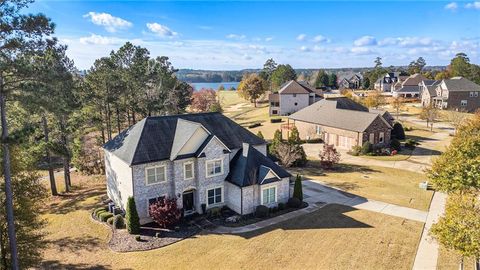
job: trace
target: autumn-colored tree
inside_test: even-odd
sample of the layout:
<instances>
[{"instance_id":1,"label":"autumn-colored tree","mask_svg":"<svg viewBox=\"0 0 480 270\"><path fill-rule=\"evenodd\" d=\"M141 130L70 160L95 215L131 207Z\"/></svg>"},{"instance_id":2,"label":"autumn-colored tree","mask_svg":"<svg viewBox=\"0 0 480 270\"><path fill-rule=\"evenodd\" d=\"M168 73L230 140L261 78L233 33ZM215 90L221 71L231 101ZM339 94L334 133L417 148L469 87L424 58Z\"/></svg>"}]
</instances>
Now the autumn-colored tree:
<instances>
[{"instance_id":1,"label":"autumn-colored tree","mask_svg":"<svg viewBox=\"0 0 480 270\"><path fill-rule=\"evenodd\" d=\"M319 154L321 166L326 169L332 169L336 163L337 164L340 160L340 153L335 149L334 145L324 144L323 149Z\"/></svg>"},{"instance_id":2,"label":"autumn-colored tree","mask_svg":"<svg viewBox=\"0 0 480 270\"><path fill-rule=\"evenodd\" d=\"M437 108L434 106L430 105L428 106L423 108L420 114L420 119L426 120L427 128L430 124L430 128L433 132L433 125L435 121L438 117L439 116L439 112Z\"/></svg>"},{"instance_id":3,"label":"autumn-colored tree","mask_svg":"<svg viewBox=\"0 0 480 270\"><path fill-rule=\"evenodd\" d=\"M446 112L445 111L447 120L450 122L455 129L454 132L461 126L468 117L466 113L465 112L450 110L447 111Z\"/></svg>"},{"instance_id":4,"label":"autumn-colored tree","mask_svg":"<svg viewBox=\"0 0 480 270\"><path fill-rule=\"evenodd\" d=\"M400 109L401 110L403 109L405 100L404 99L403 97L398 96L391 99L390 105L395 109L397 121L399 118Z\"/></svg>"},{"instance_id":5,"label":"autumn-colored tree","mask_svg":"<svg viewBox=\"0 0 480 270\"><path fill-rule=\"evenodd\" d=\"M377 108L384 103L384 98L380 91L371 91L365 99L364 102L365 106L366 106L369 108Z\"/></svg>"},{"instance_id":6,"label":"autumn-colored tree","mask_svg":"<svg viewBox=\"0 0 480 270\"><path fill-rule=\"evenodd\" d=\"M266 85L264 81L259 75L253 73L251 74L246 74L242 79L238 87L238 93L241 97L254 103L255 108L257 106L256 102L258 98L262 96L265 92L266 91L265 86Z\"/></svg>"},{"instance_id":7,"label":"autumn-colored tree","mask_svg":"<svg viewBox=\"0 0 480 270\"><path fill-rule=\"evenodd\" d=\"M199 112L206 112L210 111L211 106L217 103L217 92L212 89L202 89L198 91L195 91L192 95L191 109L194 111Z\"/></svg>"},{"instance_id":8,"label":"autumn-colored tree","mask_svg":"<svg viewBox=\"0 0 480 270\"><path fill-rule=\"evenodd\" d=\"M162 197L155 202L150 205L149 210L149 214L152 219L162 228L167 228L177 224L181 217L181 211L177 207L177 200L174 198L170 198Z\"/></svg>"}]
</instances>

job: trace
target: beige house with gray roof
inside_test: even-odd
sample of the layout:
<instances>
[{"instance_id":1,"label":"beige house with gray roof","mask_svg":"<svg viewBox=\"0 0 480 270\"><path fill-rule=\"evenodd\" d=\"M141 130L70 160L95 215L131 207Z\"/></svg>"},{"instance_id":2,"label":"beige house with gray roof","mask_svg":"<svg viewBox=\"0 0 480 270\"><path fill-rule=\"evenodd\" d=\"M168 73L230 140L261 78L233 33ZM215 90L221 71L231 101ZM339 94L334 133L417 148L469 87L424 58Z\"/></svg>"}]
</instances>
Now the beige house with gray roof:
<instances>
[{"instance_id":1,"label":"beige house with gray roof","mask_svg":"<svg viewBox=\"0 0 480 270\"><path fill-rule=\"evenodd\" d=\"M393 121L391 115L383 113L379 111L371 111L362 105L344 97L339 98L327 98L313 104L289 116L289 122L294 124L297 128L302 139L315 139L320 138L326 143L344 149L350 149L354 146L361 146L364 142L369 141L374 145L383 146L388 146L390 143L392 125L388 122Z\"/></svg>"}]
</instances>

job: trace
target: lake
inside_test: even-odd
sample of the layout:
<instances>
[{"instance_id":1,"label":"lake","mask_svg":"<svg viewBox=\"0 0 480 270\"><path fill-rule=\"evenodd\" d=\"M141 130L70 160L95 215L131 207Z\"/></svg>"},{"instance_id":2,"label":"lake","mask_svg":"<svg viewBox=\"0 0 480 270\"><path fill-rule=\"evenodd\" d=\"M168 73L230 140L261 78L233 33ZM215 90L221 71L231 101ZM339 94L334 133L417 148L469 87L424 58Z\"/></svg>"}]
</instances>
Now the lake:
<instances>
[{"instance_id":1,"label":"lake","mask_svg":"<svg viewBox=\"0 0 480 270\"><path fill-rule=\"evenodd\" d=\"M207 89L211 88L212 89L217 90L220 85L223 85L226 90L228 90L232 87L234 87L236 89L238 88L239 82L222 82L218 83L188 83L191 85L196 89L194 90L200 90L203 88Z\"/></svg>"}]
</instances>

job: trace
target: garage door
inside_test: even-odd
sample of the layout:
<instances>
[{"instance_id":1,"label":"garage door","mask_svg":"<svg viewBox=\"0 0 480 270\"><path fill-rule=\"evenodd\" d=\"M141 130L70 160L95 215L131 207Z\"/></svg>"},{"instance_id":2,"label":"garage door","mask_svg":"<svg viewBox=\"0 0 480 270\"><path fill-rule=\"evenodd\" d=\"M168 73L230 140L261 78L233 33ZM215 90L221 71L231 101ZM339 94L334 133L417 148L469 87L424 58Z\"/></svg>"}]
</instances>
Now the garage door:
<instances>
[{"instance_id":1,"label":"garage door","mask_svg":"<svg viewBox=\"0 0 480 270\"><path fill-rule=\"evenodd\" d=\"M347 149L351 149L353 144L353 139L349 137L343 136L338 136L338 147L340 148Z\"/></svg>"}]
</instances>

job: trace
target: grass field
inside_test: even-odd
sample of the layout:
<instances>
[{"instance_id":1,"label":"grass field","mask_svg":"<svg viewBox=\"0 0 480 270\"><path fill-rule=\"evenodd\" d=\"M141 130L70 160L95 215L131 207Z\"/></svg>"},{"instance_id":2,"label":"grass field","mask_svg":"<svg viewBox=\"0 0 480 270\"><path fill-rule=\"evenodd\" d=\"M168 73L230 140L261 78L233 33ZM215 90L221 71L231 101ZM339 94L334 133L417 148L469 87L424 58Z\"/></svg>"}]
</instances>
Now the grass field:
<instances>
[{"instance_id":1,"label":"grass field","mask_svg":"<svg viewBox=\"0 0 480 270\"><path fill-rule=\"evenodd\" d=\"M417 187L419 183L425 181L425 175L423 174L397 169L382 167L350 165L351 164L339 164L337 170L333 171L324 171L320 168L319 161L309 161L306 167L289 169L294 174L300 174L310 179L319 180L327 184L357 195L371 199L426 211L429 207L430 202L433 195L433 191L425 191Z\"/></svg>"},{"instance_id":2,"label":"grass field","mask_svg":"<svg viewBox=\"0 0 480 270\"><path fill-rule=\"evenodd\" d=\"M44 253L43 269L160 269L247 269L411 269L422 227L421 223L338 205L329 205L311 214L302 216L291 221L286 221L262 230L242 235L220 235L203 232L196 236L163 248L146 252L117 253L110 250L107 245L111 231L103 225L92 221L89 216L91 209L98 205L105 191L101 178L87 180L82 179L83 185L70 195L61 197L48 205L43 216L48 222L47 230L50 243ZM74 183L79 183L75 176Z\"/></svg>"},{"instance_id":3,"label":"grass field","mask_svg":"<svg viewBox=\"0 0 480 270\"><path fill-rule=\"evenodd\" d=\"M448 250L443 247L440 247L439 252L437 263L437 269L440 270L455 270L459 269L460 258L462 258L457 253ZM464 260L464 270L474 270L474 263L473 259L469 258L468 258Z\"/></svg>"},{"instance_id":4,"label":"grass field","mask_svg":"<svg viewBox=\"0 0 480 270\"><path fill-rule=\"evenodd\" d=\"M266 139L272 139L275 130L280 129L281 123L270 123L269 108L268 103L259 103L256 107L251 103L238 96L237 91L219 91L219 96L225 115L241 125L247 128L248 125L260 122L261 126L255 128L247 129L256 135L260 130ZM278 118L277 116L272 118Z\"/></svg>"}]
</instances>

